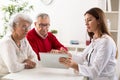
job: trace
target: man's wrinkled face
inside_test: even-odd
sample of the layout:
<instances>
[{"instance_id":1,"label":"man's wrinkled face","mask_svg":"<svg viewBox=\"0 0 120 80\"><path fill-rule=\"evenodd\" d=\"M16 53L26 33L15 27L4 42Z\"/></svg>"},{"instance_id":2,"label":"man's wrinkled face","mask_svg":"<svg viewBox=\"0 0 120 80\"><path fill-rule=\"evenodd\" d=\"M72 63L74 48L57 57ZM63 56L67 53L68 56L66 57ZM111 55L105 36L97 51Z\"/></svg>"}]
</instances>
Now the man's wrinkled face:
<instances>
[{"instance_id":1,"label":"man's wrinkled face","mask_svg":"<svg viewBox=\"0 0 120 80\"><path fill-rule=\"evenodd\" d=\"M44 18L39 17L35 23L36 28L39 33L43 36L46 36L47 35L50 24L50 21L48 17Z\"/></svg>"}]
</instances>

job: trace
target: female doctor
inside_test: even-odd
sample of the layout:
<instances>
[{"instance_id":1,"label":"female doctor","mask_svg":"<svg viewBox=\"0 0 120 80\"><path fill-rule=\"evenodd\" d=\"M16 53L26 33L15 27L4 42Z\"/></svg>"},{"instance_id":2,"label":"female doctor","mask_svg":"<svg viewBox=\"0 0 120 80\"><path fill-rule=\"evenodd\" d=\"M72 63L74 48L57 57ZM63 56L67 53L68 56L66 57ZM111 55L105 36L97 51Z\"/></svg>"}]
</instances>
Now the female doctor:
<instances>
[{"instance_id":1,"label":"female doctor","mask_svg":"<svg viewBox=\"0 0 120 80\"><path fill-rule=\"evenodd\" d=\"M92 40L89 46L79 55L73 55L72 53L70 58L65 58L61 57L59 60L61 63L68 67L70 67L74 69L79 74L85 76L87 80L117 80L115 74L116 58L115 59L116 53L116 45L114 41L111 37L108 31L106 23L105 15L103 11L101 9L97 8L92 8L86 12L84 16L85 16L85 21L89 35L92 39Z\"/></svg>"}]
</instances>

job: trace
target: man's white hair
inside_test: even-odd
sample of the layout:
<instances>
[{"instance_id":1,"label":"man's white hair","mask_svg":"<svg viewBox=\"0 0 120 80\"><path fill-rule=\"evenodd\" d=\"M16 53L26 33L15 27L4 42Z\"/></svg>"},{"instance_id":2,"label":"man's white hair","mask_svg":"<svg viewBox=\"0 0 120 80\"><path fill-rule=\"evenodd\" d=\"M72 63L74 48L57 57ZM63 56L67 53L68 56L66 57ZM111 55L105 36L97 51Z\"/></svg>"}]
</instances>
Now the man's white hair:
<instances>
[{"instance_id":1,"label":"man's white hair","mask_svg":"<svg viewBox=\"0 0 120 80\"><path fill-rule=\"evenodd\" d=\"M13 32L13 28L16 27L14 25L19 23L21 20L22 19L26 21L31 24L32 24L33 21L32 20L28 15L22 13L18 13L12 16L11 17L9 23L10 27L10 31L11 29Z\"/></svg>"}]
</instances>

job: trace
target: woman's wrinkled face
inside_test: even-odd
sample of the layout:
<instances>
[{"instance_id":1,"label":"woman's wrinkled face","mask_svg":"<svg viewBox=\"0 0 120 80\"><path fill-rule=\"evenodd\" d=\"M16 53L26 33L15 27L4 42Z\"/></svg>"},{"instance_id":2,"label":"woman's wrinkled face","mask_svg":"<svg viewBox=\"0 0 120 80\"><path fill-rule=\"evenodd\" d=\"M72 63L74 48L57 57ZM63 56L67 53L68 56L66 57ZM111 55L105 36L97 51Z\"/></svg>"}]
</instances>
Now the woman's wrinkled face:
<instances>
[{"instance_id":1,"label":"woman's wrinkled face","mask_svg":"<svg viewBox=\"0 0 120 80\"><path fill-rule=\"evenodd\" d=\"M16 34L19 39L23 39L26 35L29 29L30 29L30 25L32 25L30 23L24 20L20 20L18 24L17 22L14 26L14 31L13 31L15 34L15 36Z\"/></svg>"},{"instance_id":2,"label":"woman's wrinkled face","mask_svg":"<svg viewBox=\"0 0 120 80\"><path fill-rule=\"evenodd\" d=\"M97 19L93 16L87 13L85 16L85 22L87 27L87 31L90 32L91 32L95 33L98 29L98 25L99 23Z\"/></svg>"}]
</instances>

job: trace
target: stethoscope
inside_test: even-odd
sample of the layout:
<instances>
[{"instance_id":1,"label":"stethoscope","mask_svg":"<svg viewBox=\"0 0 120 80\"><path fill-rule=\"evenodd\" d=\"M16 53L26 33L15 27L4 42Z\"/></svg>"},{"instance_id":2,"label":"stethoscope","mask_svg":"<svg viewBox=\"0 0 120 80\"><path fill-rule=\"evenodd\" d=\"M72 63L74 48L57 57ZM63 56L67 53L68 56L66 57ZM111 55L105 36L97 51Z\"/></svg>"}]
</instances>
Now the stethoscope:
<instances>
[{"instance_id":1,"label":"stethoscope","mask_svg":"<svg viewBox=\"0 0 120 80\"><path fill-rule=\"evenodd\" d=\"M91 56L94 50L94 47L89 54L88 59L88 66L90 66L90 64Z\"/></svg>"},{"instance_id":2,"label":"stethoscope","mask_svg":"<svg viewBox=\"0 0 120 80\"><path fill-rule=\"evenodd\" d=\"M90 66L90 64L91 56L94 50L94 43L95 42L91 43L92 45L90 50L86 57L88 62L88 66Z\"/></svg>"}]
</instances>

